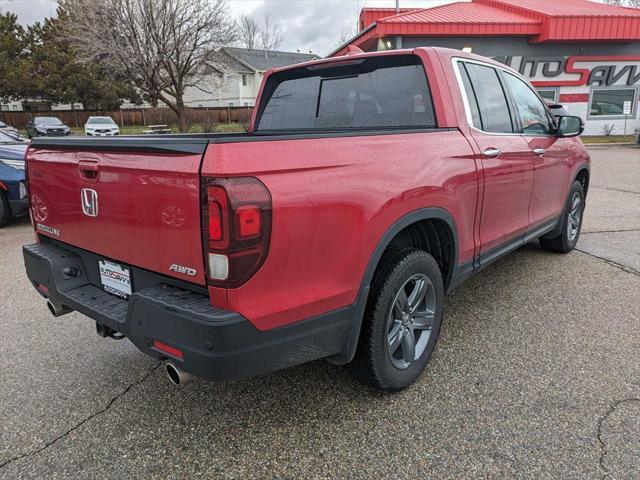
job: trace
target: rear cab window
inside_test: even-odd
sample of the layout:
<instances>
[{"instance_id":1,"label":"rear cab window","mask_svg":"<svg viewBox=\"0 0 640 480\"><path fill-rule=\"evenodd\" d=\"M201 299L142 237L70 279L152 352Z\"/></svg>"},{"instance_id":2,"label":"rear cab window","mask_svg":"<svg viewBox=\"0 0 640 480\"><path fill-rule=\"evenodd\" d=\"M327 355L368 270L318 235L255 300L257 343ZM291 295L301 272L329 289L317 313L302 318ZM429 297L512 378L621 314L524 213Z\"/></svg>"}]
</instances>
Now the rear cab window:
<instances>
[{"instance_id":1,"label":"rear cab window","mask_svg":"<svg viewBox=\"0 0 640 480\"><path fill-rule=\"evenodd\" d=\"M264 98L258 113L256 132L276 132L284 130L317 131L384 129L435 128L437 124L426 74L420 59L413 55L389 55L362 59L340 61L338 65L322 64L279 72L270 77L265 87Z\"/></svg>"}]
</instances>

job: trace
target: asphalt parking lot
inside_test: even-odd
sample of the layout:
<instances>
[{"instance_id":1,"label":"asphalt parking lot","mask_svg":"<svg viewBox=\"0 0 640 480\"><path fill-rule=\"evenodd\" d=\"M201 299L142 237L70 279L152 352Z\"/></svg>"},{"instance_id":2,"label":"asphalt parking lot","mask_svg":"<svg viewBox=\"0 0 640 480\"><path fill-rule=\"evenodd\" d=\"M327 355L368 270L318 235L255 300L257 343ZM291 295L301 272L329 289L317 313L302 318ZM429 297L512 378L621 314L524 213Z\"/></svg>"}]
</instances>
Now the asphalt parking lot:
<instances>
[{"instance_id":1,"label":"asphalt parking lot","mask_svg":"<svg viewBox=\"0 0 640 480\"><path fill-rule=\"evenodd\" d=\"M357 384L344 369L322 361L236 383L214 384L196 380L178 389L170 385L158 363L138 352L131 344L98 338L92 321L76 313L54 319L25 277L20 247L34 238L29 224L22 221L0 231L0 416L2 420L0 444L0 478L479 478L589 478L640 479L640 148L592 148L592 177L582 235L577 250L567 255L546 253L534 242L488 268L448 296L440 341L428 369L416 385L401 393L383 396Z\"/></svg>"}]
</instances>

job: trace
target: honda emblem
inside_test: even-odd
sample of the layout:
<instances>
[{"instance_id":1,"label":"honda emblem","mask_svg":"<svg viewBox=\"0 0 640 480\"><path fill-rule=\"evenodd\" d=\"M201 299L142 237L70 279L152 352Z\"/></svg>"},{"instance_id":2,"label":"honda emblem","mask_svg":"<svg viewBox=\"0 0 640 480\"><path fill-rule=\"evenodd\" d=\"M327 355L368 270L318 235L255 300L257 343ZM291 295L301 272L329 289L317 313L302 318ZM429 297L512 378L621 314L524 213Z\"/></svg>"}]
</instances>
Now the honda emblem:
<instances>
[{"instance_id":1,"label":"honda emblem","mask_svg":"<svg viewBox=\"0 0 640 480\"><path fill-rule=\"evenodd\" d=\"M98 214L98 195L96 191L92 189L86 188L81 189L81 201L83 213L88 216L92 217L96 217Z\"/></svg>"}]
</instances>

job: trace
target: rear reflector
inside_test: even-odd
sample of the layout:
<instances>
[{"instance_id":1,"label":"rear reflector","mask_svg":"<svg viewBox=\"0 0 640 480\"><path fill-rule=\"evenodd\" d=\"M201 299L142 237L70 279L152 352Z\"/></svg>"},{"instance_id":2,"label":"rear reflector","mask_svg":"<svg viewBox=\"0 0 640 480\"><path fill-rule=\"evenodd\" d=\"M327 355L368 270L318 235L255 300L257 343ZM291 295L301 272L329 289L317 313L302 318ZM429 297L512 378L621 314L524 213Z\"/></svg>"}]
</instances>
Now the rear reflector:
<instances>
[{"instance_id":1,"label":"rear reflector","mask_svg":"<svg viewBox=\"0 0 640 480\"><path fill-rule=\"evenodd\" d=\"M183 360L183 352L176 348L156 340L153 340L153 348L181 361Z\"/></svg>"}]
</instances>

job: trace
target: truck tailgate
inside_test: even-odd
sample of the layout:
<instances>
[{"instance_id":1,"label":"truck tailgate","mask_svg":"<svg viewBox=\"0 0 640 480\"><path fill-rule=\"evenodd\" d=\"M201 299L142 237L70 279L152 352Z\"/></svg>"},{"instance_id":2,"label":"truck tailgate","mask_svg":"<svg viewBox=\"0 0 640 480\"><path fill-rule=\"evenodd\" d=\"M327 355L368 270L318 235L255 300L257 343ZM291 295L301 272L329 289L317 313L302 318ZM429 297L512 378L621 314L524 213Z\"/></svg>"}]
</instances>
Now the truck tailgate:
<instances>
[{"instance_id":1,"label":"truck tailgate","mask_svg":"<svg viewBox=\"0 0 640 480\"><path fill-rule=\"evenodd\" d=\"M122 138L111 140L107 148L99 148L100 144L77 140L73 143L35 142L26 155L34 225L38 233L103 256L108 260L131 265L199 284L205 284L200 211L200 187L199 170L206 142L189 143L181 148L179 144L164 148L143 149L140 141Z\"/></svg>"}]
</instances>

